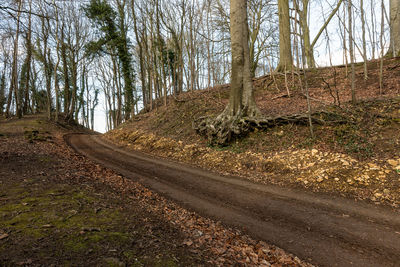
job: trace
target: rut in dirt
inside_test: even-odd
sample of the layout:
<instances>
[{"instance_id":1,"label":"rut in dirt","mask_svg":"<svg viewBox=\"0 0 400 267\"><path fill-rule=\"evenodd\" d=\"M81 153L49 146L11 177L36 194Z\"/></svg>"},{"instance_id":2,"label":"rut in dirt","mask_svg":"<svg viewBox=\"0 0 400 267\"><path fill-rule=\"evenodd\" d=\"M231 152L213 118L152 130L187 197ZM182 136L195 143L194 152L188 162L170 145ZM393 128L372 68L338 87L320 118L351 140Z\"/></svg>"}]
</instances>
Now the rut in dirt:
<instances>
[{"instance_id":1,"label":"rut in dirt","mask_svg":"<svg viewBox=\"0 0 400 267\"><path fill-rule=\"evenodd\" d=\"M242 228L253 237L278 246L314 264L321 266L400 266L400 212L396 210L362 202L326 195L309 193L258 184L235 177L225 177L194 167L148 156L138 152L129 151L102 140L100 136L76 134L66 136L66 140L76 151L101 164L118 172L127 178L132 179L179 203L186 208L229 225Z\"/></svg>"}]
</instances>

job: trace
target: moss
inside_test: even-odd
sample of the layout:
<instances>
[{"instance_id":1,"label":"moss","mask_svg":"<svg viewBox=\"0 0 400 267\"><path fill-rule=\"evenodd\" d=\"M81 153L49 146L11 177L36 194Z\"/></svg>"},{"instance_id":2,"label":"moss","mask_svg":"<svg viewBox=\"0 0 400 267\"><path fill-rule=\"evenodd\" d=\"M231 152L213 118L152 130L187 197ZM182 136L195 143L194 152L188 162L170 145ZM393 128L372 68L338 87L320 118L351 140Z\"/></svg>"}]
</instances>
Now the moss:
<instances>
[{"instance_id":1,"label":"moss","mask_svg":"<svg viewBox=\"0 0 400 267\"><path fill-rule=\"evenodd\" d=\"M72 196L73 199L78 200L83 200L87 202L88 203L93 203L97 200L95 198L88 195L88 194L81 191L76 191L78 192L74 192L74 194Z\"/></svg>"},{"instance_id":2,"label":"moss","mask_svg":"<svg viewBox=\"0 0 400 267\"><path fill-rule=\"evenodd\" d=\"M17 184L12 187L6 187L0 189L0 192L4 192L7 196L13 196L17 195L17 197L25 197L28 193L25 188L24 188L18 184ZM5 190L3 191L1 191L1 189Z\"/></svg>"},{"instance_id":3,"label":"moss","mask_svg":"<svg viewBox=\"0 0 400 267\"><path fill-rule=\"evenodd\" d=\"M64 242L64 246L65 250L76 253L82 253L88 250L88 243L82 239L72 239Z\"/></svg>"},{"instance_id":4,"label":"moss","mask_svg":"<svg viewBox=\"0 0 400 267\"><path fill-rule=\"evenodd\" d=\"M0 207L0 212L6 213L7 212L24 212L29 211L30 208L29 207L22 204L23 202L19 204L8 204L1 206Z\"/></svg>"},{"instance_id":5,"label":"moss","mask_svg":"<svg viewBox=\"0 0 400 267\"><path fill-rule=\"evenodd\" d=\"M5 219L0 222L0 228L12 229L13 232L17 231L23 235L35 238L43 237L45 233L43 232L41 228L45 223L40 213L34 212L25 212L27 213L22 213L15 216L10 219L9 220Z\"/></svg>"},{"instance_id":6,"label":"moss","mask_svg":"<svg viewBox=\"0 0 400 267\"><path fill-rule=\"evenodd\" d=\"M113 246L118 247L124 244L129 245L131 240L129 234L120 232L84 232L86 233L71 235L68 238L68 239L63 242L64 248L67 251L77 253L85 252L90 249L97 250L101 247L102 244L107 244L108 247L112 248Z\"/></svg>"},{"instance_id":7,"label":"moss","mask_svg":"<svg viewBox=\"0 0 400 267\"><path fill-rule=\"evenodd\" d=\"M105 210L100 213L95 213L94 209L86 208L80 210L78 214L71 213L71 210L79 210L83 203L95 203L95 198L82 191L70 191L67 195L68 189L64 186L57 187L43 192L37 191L33 187L33 192L27 192L19 187L18 183L4 193L15 203L10 203L0 206L0 215L3 219L0 223L0 228L12 229L18 231L23 235L38 237L44 237L46 229L42 226L48 224L62 231L71 231L69 230L79 231L84 227L96 227L100 228L105 225L109 226L123 219L119 211L111 210ZM126 240L127 236L123 233L113 232L107 235L113 240ZM94 234L90 235L94 242L104 239L104 233L99 234Z\"/></svg>"},{"instance_id":8,"label":"moss","mask_svg":"<svg viewBox=\"0 0 400 267\"><path fill-rule=\"evenodd\" d=\"M55 159L51 157L47 156L41 156L40 158L39 156L39 161L47 163L51 162L55 162Z\"/></svg>"},{"instance_id":9,"label":"moss","mask_svg":"<svg viewBox=\"0 0 400 267\"><path fill-rule=\"evenodd\" d=\"M137 260L138 256L132 251L124 251L123 254L124 258L125 256L129 261L133 261Z\"/></svg>"},{"instance_id":10,"label":"moss","mask_svg":"<svg viewBox=\"0 0 400 267\"><path fill-rule=\"evenodd\" d=\"M21 199L21 201L22 203L35 204L39 202L44 203L50 200L49 198L39 197L25 197Z\"/></svg>"}]
</instances>

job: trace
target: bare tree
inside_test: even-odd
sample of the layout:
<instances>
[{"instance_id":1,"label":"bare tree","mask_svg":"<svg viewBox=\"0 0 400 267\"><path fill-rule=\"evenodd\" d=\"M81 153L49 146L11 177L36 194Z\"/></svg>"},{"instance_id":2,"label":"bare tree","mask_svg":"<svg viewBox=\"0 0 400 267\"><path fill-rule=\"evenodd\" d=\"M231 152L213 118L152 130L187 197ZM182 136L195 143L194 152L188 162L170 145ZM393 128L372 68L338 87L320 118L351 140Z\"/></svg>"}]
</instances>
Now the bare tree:
<instances>
[{"instance_id":1,"label":"bare tree","mask_svg":"<svg viewBox=\"0 0 400 267\"><path fill-rule=\"evenodd\" d=\"M259 117L261 113L257 106L254 98L252 80L250 69L250 64L248 39L247 2L240 0L231 0L230 5L230 26L231 38L232 66L231 85L229 103L221 114L214 119L210 120L203 120L197 127L198 131L208 135L210 142L220 144L224 144L232 140L234 136L239 134L243 131L242 126L247 127L240 123L240 119L244 117Z\"/></svg>"},{"instance_id":2,"label":"bare tree","mask_svg":"<svg viewBox=\"0 0 400 267\"><path fill-rule=\"evenodd\" d=\"M17 1L18 5L18 9L17 13L16 22L17 23L15 37L14 41L13 56L12 68L11 79L9 94L7 103L6 114L7 118L11 115L10 112L12 97L12 93L14 93L15 99L15 104L16 114L18 118L22 118L21 104L18 89L18 66L17 68L18 60L19 40L20 24L20 20L22 5L22 0L18 0L20 1Z\"/></svg>"}]
</instances>

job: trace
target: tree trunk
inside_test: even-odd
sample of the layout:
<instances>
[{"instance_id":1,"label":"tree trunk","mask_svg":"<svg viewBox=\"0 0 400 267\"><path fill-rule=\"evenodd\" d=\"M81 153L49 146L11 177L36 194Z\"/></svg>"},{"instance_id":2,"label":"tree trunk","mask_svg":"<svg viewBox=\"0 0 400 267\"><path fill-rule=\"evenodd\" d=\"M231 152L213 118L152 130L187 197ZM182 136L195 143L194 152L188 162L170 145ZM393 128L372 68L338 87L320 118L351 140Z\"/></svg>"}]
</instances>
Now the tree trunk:
<instances>
[{"instance_id":1,"label":"tree trunk","mask_svg":"<svg viewBox=\"0 0 400 267\"><path fill-rule=\"evenodd\" d=\"M349 48L351 67L351 87L352 103L354 104L356 103L355 86L355 74L354 55L354 51L353 32L353 26L352 11L352 0L348 0L348 11L349 31Z\"/></svg>"},{"instance_id":2,"label":"tree trunk","mask_svg":"<svg viewBox=\"0 0 400 267\"><path fill-rule=\"evenodd\" d=\"M31 68L32 50L31 38L32 34L31 28L32 22L31 17L31 13L29 13L28 20L28 28L26 40L27 44L26 50L27 48L27 55L25 65L26 63L26 72L24 94L24 98L23 113L27 115L29 108L29 102L30 104L29 97L29 85ZM31 6L31 1L29 1L29 10L31 11Z\"/></svg>"},{"instance_id":3,"label":"tree trunk","mask_svg":"<svg viewBox=\"0 0 400 267\"><path fill-rule=\"evenodd\" d=\"M289 4L288 0L278 0L278 4L279 26L279 50L280 54L279 62L278 66L276 70L279 71L289 71L292 69L293 63L291 47L290 32Z\"/></svg>"},{"instance_id":4,"label":"tree trunk","mask_svg":"<svg viewBox=\"0 0 400 267\"><path fill-rule=\"evenodd\" d=\"M68 122L74 120L74 116L76 109L77 100L78 86L78 73L78 69L77 63L75 59L75 56L74 51L70 51L71 57L70 55L71 69L71 80L72 84L71 101L67 118Z\"/></svg>"},{"instance_id":5,"label":"tree trunk","mask_svg":"<svg viewBox=\"0 0 400 267\"><path fill-rule=\"evenodd\" d=\"M52 100L51 89L51 85L52 71L50 67L51 66L50 61L51 59L50 48L49 48L47 49L47 41L46 39L46 43L44 51L47 50L47 53L45 52L44 56L47 57L45 67L46 84L47 100L47 116L49 120L51 120Z\"/></svg>"},{"instance_id":6,"label":"tree trunk","mask_svg":"<svg viewBox=\"0 0 400 267\"><path fill-rule=\"evenodd\" d=\"M242 109L243 105L242 100L242 96L244 85L244 75L245 53L243 45L243 40L245 37L243 30L245 22L246 17L243 13L243 9L245 9L246 5L245 1L235 0L230 0L230 7L231 8L230 15L230 19L231 47L232 59L231 82L230 95L229 102L225 110L224 115L233 116L240 116Z\"/></svg>"},{"instance_id":7,"label":"tree trunk","mask_svg":"<svg viewBox=\"0 0 400 267\"><path fill-rule=\"evenodd\" d=\"M308 12L309 0L303 0L302 3L302 9L300 12L300 22L302 30L302 38L303 40L305 57L308 69L309 68L314 68L315 66L315 62L313 52L313 48L311 44L310 37L310 32L308 24Z\"/></svg>"},{"instance_id":8,"label":"tree trunk","mask_svg":"<svg viewBox=\"0 0 400 267\"><path fill-rule=\"evenodd\" d=\"M384 54L384 48L383 50L384 44L384 38L383 40L384 34L384 15L385 9L384 4L384 0L381 0L381 23L380 42L381 49L380 56L379 75L379 80L380 94L384 93L383 92L383 72Z\"/></svg>"},{"instance_id":9,"label":"tree trunk","mask_svg":"<svg viewBox=\"0 0 400 267\"><path fill-rule=\"evenodd\" d=\"M371 5L370 3L371 11L370 9L371 19L371 25L372 31L371 29L372 34L371 35L373 36L370 37L371 45L372 60L376 59L375 58L376 41L376 22L374 8L375 8L375 4L374 0L371 0Z\"/></svg>"},{"instance_id":10,"label":"tree trunk","mask_svg":"<svg viewBox=\"0 0 400 267\"><path fill-rule=\"evenodd\" d=\"M242 118L253 118L257 117L261 114L255 102L253 92L252 80L250 68L250 61L248 41L247 2L242 0L230 0L230 21L232 64L232 68L231 85L229 102L224 111L215 119L205 119L194 123L194 128L200 133L208 136L210 143L214 144L223 145L230 141L236 136L246 133L250 127Z\"/></svg>"},{"instance_id":11,"label":"tree trunk","mask_svg":"<svg viewBox=\"0 0 400 267\"><path fill-rule=\"evenodd\" d=\"M65 43L64 22L63 22L61 26L61 52L61 57L63 66L64 86L63 96L64 100L63 104L63 111L66 116L69 114L69 110L71 98L70 85L70 80L68 63L67 56L67 44Z\"/></svg>"},{"instance_id":12,"label":"tree trunk","mask_svg":"<svg viewBox=\"0 0 400 267\"><path fill-rule=\"evenodd\" d=\"M59 119L60 106L59 91L59 84L57 72L60 61L60 57L59 52L60 48L59 31L59 24L58 9L56 5L55 4L55 9L56 15L55 13L56 27L55 37L56 39L56 52L57 60L55 65L54 66L53 74L54 76L54 82L56 106L55 115L55 121L57 122Z\"/></svg>"},{"instance_id":13,"label":"tree trunk","mask_svg":"<svg viewBox=\"0 0 400 267\"><path fill-rule=\"evenodd\" d=\"M22 4L22 0L19 0L18 3L17 24L15 39L14 44L13 69L12 67L12 86L14 91L15 101L16 114L18 118L22 118L21 101L18 89L18 69L17 65L18 61L18 53L19 37L20 21L20 17Z\"/></svg>"},{"instance_id":14,"label":"tree trunk","mask_svg":"<svg viewBox=\"0 0 400 267\"><path fill-rule=\"evenodd\" d=\"M3 110L6 98L5 97L5 88L6 84L5 79L5 75L4 70L0 77L0 116L3 115ZM5 70L5 65L4 68Z\"/></svg>"},{"instance_id":15,"label":"tree trunk","mask_svg":"<svg viewBox=\"0 0 400 267\"><path fill-rule=\"evenodd\" d=\"M389 49L387 53L388 56L395 57L400 56L400 1L398 0L390 0L390 45Z\"/></svg>"},{"instance_id":16,"label":"tree trunk","mask_svg":"<svg viewBox=\"0 0 400 267\"><path fill-rule=\"evenodd\" d=\"M146 88L146 79L145 74L144 63L143 48L142 41L140 38L137 26L137 20L135 8L135 1L133 0L131 3L132 14L133 18L134 26L134 31L136 39L138 44L139 50L139 59L140 75L142 91L142 95L143 107L147 107Z\"/></svg>"},{"instance_id":17,"label":"tree trunk","mask_svg":"<svg viewBox=\"0 0 400 267\"><path fill-rule=\"evenodd\" d=\"M134 87L132 61L132 56L128 48L128 44L127 29L125 23L125 1L121 2L117 1L118 10L119 18L119 27L121 42L122 44L117 46L119 60L121 63L121 69L124 81L124 101L125 99L124 108L124 119L127 120L133 115L133 93Z\"/></svg>"},{"instance_id":18,"label":"tree trunk","mask_svg":"<svg viewBox=\"0 0 400 267\"><path fill-rule=\"evenodd\" d=\"M367 59L366 44L366 40L365 19L364 4L363 0L360 0L361 21L362 25L362 45L363 49L364 73L364 80L368 80Z\"/></svg>"}]
</instances>

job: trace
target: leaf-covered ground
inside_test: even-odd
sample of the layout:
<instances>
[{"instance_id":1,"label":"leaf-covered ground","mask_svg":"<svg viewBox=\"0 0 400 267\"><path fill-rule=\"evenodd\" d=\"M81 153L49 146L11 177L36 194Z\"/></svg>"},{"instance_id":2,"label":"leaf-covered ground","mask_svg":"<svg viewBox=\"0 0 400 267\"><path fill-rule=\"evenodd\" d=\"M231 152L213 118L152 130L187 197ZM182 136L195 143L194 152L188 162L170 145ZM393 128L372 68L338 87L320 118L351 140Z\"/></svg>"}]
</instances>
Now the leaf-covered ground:
<instances>
[{"instance_id":1,"label":"leaf-covered ground","mask_svg":"<svg viewBox=\"0 0 400 267\"><path fill-rule=\"evenodd\" d=\"M291 124L279 126L262 131L256 131L226 147L210 147L205 139L197 135L192 128L192 120L202 116L215 116L222 111L228 100L229 85L183 94L176 99L171 99L167 107L161 106L150 112L141 114L104 136L110 140L144 152L196 165L225 174L232 174L263 183L270 183L303 188L372 201L378 204L385 204L398 207L400 202L400 58L385 60L384 67L384 88L379 90L378 61L368 62L369 80L363 81L362 65L357 65L356 76L356 94L359 100L355 106L350 104L351 95L350 86L345 67L326 68L309 71L308 75L313 109L334 112L348 119L345 123L314 125L316 139L312 139L307 126ZM297 75L288 74L285 81L284 74L276 74L272 77L268 75L254 80L256 100L264 115L271 116L306 112L306 102ZM286 94L289 88L290 97Z\"/></svg>"},{"instance_id":2,"label":"leaf-covered ground","mask_svg":"<svg viewBox=\"0 0 400 267\"><path fill-rule=\"evenodd\" d=\"M232 265L263 266L310 266L278 248L252 239L242 234L240 230L227 228L220 224L183 209L177 205L133 182L76 154L64 143L62 136L67 130L46 122L42 118L30 117L22 120L0 121L0 266L48 266L52 265L91 266L198 266ZM78 130L74 128L68 131Z\"/></svg>"}]
</instances>

